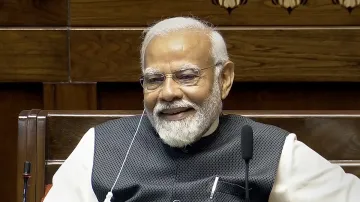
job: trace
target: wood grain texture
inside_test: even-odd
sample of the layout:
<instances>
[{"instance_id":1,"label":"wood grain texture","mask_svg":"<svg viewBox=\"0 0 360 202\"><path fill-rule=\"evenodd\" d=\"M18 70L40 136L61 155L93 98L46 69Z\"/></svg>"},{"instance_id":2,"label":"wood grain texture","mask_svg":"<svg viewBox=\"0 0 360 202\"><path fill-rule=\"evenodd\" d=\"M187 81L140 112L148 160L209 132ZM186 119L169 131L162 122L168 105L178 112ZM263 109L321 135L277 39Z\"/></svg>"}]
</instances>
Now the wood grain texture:
<instances>
[{"instance_id":1,"label":"wood grain texture","mask_svg":"<svg viewBox=\"0 0 360 202\"><path fill-rule=\"evenodd\" d=\"M43 132L47 131L45 130L46 126L46 118L43 112L45 111L41 111L38 113L36 127L37 128L36 135L35 134L37 141L37 151L36 168L38 172L36 176L37 177L32 180L36 182L36 188L35 192L36 198L36 202L40 201L43 197L45 192L44 187L45 189L45 167L44 165L46 153L46 134Z\"/></svg>"},{"instance_id":2,"label":"wood grain texture","mask_svg":"<svg viewBox=\"0 0 360 202\"><path fill-rule=\"evenodd\" d=\"M360 54L358 47L360 47L360 29L350 30L310 30L265 30L231 31L224 31L224 37L227 41L229 49L230 56L236 64L236 81L322 81L360 81Z\"/></svg>"},{"instance_id":3,"label":"wood grain texture","mask_svg":"<svg viewBox=\"0 0 360 202\"><path fill-rule=\"evenodd\" d=\"M97 108L97 94L96 83L87 83L89 84L81 83L44 83L43 92L44 90L44 109L48 110L52 109L53 110L96 110Z\"/></svg>"},{"instance_id":4,"label":"wood grain texture","mask_svg":"<svg viewBox=\"0 0 360 202\"><path fill-rule=\"evenodd\" d=\"M140 31L134 31L130 30L126 31L81 31L73 30L71 33L71 77L73 81L132 81L140 79L139 56L141 38L140 40Z\"/></svg>"},{"instance_id":5,"label":"wood grain texture","mask_svg":"<svg viewBox=\"0 0 360 202\"><path fill-rule=\"evenodd\" d=\"M360 83L316 83L312 82L304 83L289 83L267 82L235 82L228 96L224 101L224 109L229 110L360 110ZM143 110L143 90L139 83L113 83L98 83L98 109L105 110Z\"/></svg>"},{"instance_id":6,"label":"wood grain texture","mask_svg":"<svg viewBox=\"0 0 360 202\"><path fill-rule=\"evenodd\" d=\"M101 110L142 110L144 105L143 104L143 89L139 83L119 83L108 82L104 83L98 83L97 87L98 91L98 109Z\"/></svg>"},{"instance_id":7,"label":"wood grain texture","mask_svg":"<svg viewBox=\"0 0 360 202\"><path fill-rule=\"evenodd\" d=\"M312 117L287 117L283 118L273 117L256 117L254 119L260 122L278 126L288 131L296 134L299 140L303 142L311 148L316 151L325 158L331 160L331 159L340 160L360 160L360 116L356 118L352 117Z\"/></svg>"},{"instance_id":8,"label":"wood grain texture","mask_svg":"<svg viewBox=\"0 0 360 202\"><path fill-rule=\"evenodd\" d=\"M0 82L26 82L61 81L68 81L68 73L67 44L66 31L34 30L0 30Z\"/></svg>"},{"instance_id":9,"label":"wood grain texture","mask_svg":"<svg viewBox=\"0 0 360 202\"><path fill-rule=\"evenodd\" d=\"M246 5L241 6L236 9L229 15L226 10L217 6L213 5L211 0L184 0L180 1L158 0L139 0L135 1L127 0L71 0L71 24L75 26L145 26L153 23L161 19L176 16L184 16L193 15L217 25L229 26L238 25L360 25L360 9L354 9L350 16L348 11L339 5L334 5L332 1L324 0L318 0L308 1L307 5L297 7L290 16L286 10L278 6L273 5L271 0L256 0L248 1Z\"/></svg>"},{"instance_id":10,"label":"wood grain texture","mask_svg":"<svg viewBox=\"0 0 360 202\"><path fill-rule=\"evenodd\" d=\"M50 160L65 159L70 155L69 151L74 149L79 142L81 138L91 127L96 125L102 122L102 120L109 120L113 118L109 117L101 117L103 118L95 117L86 117L88 118L80 117L60 117L47 117L46 124L46 140L47 152L45 158L46 160Z\"/></svg>"},{"instance_id":11,"label":"wood grain texture","mask_svg":"<svg viewBox=\"0 0 360 202\"><path fill-rule=\"evenodd\" d=\"M297 111L279 111L275 112L271 111L225 111L225 113L241 114L263 123L275 125L297 135L298 139L308 145L324 157L330 160L360 160L360 111L339 111L341 112L331 111L324 112L318 111L307 112ZM94 111L91 115L91 112L68 112L54 111L47 114L46 143L49 149L45 160L61 160L66 159L88 129L107 120L124 117L127 112L109 111ZM130 114L140 114L142 111L137 111Z\"/></svg>"},{"instance_id":12,"label":"wood grain texture","mask_svg":"<svg viewBox=\"0 0 360 202\"><path fill-rule=\"evenodd\" d=\"M37 164L38 154L37 143L38 138L36 133L37 131L37 116L40 111L40 110L36 109L38 110L31 110L27 118L27 128L26 149L26 160L30 162L31 162L31 176L32 180L29 180L28 189L28 194L27 201L30 202L36 202L37 195L36 192L37 181L35 180L37 179L39 174L39 170ZM18 192L19 195L17 197L21 198L21 192Z\"/></svg>"},{"instance_id":13,"label":"wood grain texture","mask_svg":"<svg viewBox=\"0 0 360 202\"><path fill-rule=\"evenodd\" d=\"M38 109L42 108L42 88L41 84L28 84L30 83L16 84L0 83L0 110L1 114L0 119L0 161L2 166L0 168L0 177L3 181L0 185L0 191L1 201L13 201L16 197L16 186L19 179L18 176L22 174L17 172L17 148L18 132L22 132L18 128L18 118L21 111L25 109Z\"/></svg>"},{"instance_id":14,"label":"wood grain texture","mask_svg":"<svg viewBox=\"0 0 360 202\"><path fill-rule=\"evenodd\" d=\"M0 25L3 26L50 26L50 25L54 26L67 25L67 0L0 0Z\"/></svg>"},{"instance_id":15,"label":"wood grain texture","mask_svg":"<svg viewBox=\"0 0 360 202\"><path fill-rule=\"evenodd\" d=\"M20 112L18 119L18 127L17 148L17 168L15 178L16 176L16 196L16 201L21 201L21 196L22 196L21 192L23 192L23 188L21 188L21 185L23 185L23 176L20 174L24 172L24 164L27 160L27 134L28 120L28 116L30 112L30 110L25 110ZM7 195L10 197L10 194Z\"/></svg>"},{"instance_id":16,"label":"wood grain texture","mask_svg":"<svg viewBox=\"0 0 360 202\"><path fill-rule=\"evenodd\" d=\"M303 83L254 83L251 82L247 83L235 83L232 88L228 97L224 101L224 109L229 110L235 109L240 110L360 110L360 95L359 91L360 87L360 83L317 83L313 82Z\"/></svg>"},{"instance_id":17,"label":"wood grain texture","mask_svg":"<svg viewBox=\"0 0 360 202\"><path fill-rule=\"evenodd\" d=\"M316 81L320 82L329 81L337 82L342 81L356 82L360 80L360 54L359 50L360 44L360 29L274 29L238 29L221 31L227 43L230 58L235 64L235 81L247 82L252 81L307 81ZM141 40L141 30L72 30L71 35L71 61L72 65L71 76L74 81L138 82L140 75L139 51Z\"/></svg>"}]
</instances>

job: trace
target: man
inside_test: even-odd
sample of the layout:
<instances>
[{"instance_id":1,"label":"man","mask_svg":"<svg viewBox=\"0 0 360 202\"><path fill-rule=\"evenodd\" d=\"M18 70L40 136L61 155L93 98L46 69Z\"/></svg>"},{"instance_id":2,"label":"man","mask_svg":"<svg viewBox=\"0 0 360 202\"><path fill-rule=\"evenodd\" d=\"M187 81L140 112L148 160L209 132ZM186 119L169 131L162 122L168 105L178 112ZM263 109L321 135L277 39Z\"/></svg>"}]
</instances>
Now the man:
<instances>
[{"instance_id":1,"label":"man","mask_svg":"<svg viewBox=\"0 0 360 202\"><path fill-rule=\"evenodd\" d=\"M223 37L211 27L193 18L178 17L163 20L147 30L141 50L141 60L143 76L140 81L144 89L144 105L147 116L124 118L110 121L90 129L84 136L76 148L54 176L52 188L46 197L44 202L69 202L124 201L139 201L143 202L158 201L190 202L217 201L227 202L244 201L245 164L241 156L241 129L248 124L254 132L254 155L250 162L249 183L251 201L290 202L360 202L360 180L353 175L345 173L342 168L329 162L301 142L296 140L296 135L276 127L255 122L245 117L232 115L221 115L222 102L227 96L234 80L234 65L229 59Z\"/></svg>"}]
</instances>

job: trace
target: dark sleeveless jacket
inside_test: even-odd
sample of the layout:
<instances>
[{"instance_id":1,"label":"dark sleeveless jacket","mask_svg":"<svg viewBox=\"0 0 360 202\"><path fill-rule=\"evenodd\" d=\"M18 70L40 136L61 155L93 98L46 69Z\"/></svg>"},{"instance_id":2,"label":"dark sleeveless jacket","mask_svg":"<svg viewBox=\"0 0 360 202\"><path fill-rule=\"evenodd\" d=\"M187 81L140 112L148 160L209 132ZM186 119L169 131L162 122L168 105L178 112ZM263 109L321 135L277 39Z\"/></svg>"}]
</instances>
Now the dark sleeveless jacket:
<instances>
[{"instance_id":1,"label":"dark sleeveless jacket","mask_svg":"<svg viewBox=\"0 0 360 202\"><path fill-rule=\"evenodd\" d=\"M250 197L252 202L267 202L276 176L279 161L285 139L289 133L277 127L256 122L248 118L236 115L221 115L219 121L219 125L215 132L184 149L172 148L163 143L147 118L144 116L137 135L119 179L113 191L114 195L114 202L174 202L227 202L244 201L245 192L244 188L245 170L245 163L241 155L241 128L246 124L252 126L254 133L254 147L253 158L250 162L249 187L251 188ZM108 121L95 127L95 148L92 176L92 187L99 201L103 202L107 193L111 188L115 180L137 127L141 116L136 116ZM211 190L216 177L219 177L214 198L210 199Z\"/></svg>"}]
</instances>

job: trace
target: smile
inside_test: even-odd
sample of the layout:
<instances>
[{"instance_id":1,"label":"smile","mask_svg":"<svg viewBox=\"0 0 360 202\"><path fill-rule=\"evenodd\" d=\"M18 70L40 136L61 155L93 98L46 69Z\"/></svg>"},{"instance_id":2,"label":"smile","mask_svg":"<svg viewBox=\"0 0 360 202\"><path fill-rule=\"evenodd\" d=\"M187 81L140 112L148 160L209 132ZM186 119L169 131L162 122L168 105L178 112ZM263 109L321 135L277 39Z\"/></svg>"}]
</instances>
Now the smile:
<instances>
[{"instance_id":1,"label":"smile","mask_svg":"<svg viewBox=\"0 0 360 202\"><path fill-rule=\"evenodd\" d=\"M167 109L160 112L159 116L164 119L171 121L174 121L183 119L194 113L195 110L192 108L175 108L173 109Z\"/></svg>"}]
</instances>

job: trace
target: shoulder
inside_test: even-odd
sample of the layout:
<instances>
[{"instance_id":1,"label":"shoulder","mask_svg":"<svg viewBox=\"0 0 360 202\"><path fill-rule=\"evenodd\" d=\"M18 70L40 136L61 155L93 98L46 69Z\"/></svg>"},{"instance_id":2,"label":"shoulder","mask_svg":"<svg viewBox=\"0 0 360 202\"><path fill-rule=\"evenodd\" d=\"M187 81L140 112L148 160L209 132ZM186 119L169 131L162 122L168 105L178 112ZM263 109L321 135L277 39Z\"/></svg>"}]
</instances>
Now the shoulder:
<instances>
[{"instance_id":1,"label":"shoulder","mask_svg":"<svg viewBox=\"0 0 360 202\"><path fill-rule=\"evenodd\" d=\"M111 130L128 129L133 128L133 127L138 125L140 121L141 117L141 115L129 115L129 116L113 119L109 120L97 125L94 127L95 131L101 130L102 129ZM142 120L142 122L145 122L147 118L145 115Z\"/></svg>"},{"instance_id":2,"label":"shoulder","mask_svg":"<svg viewBox=\"0 0 360 202\"><path fill-rule=\"evenodd\" d=\"M152 130L152 126L150 122L150 121L146 115L143 116L139 115L131 115L133 116L128 116L120 118L112 119L95 126L94 129L95 136L95 140L114 138L118 138L122 137L127 136L130 134L134 134L136 131L139 125L140 125L139 129L139 133L147 133Z\"/></svg>"},{"instance_id":3,"label":"shoulder","mask_svg":"<svg viewBox=\"0 0 360 202\"><path fill-rule=\"evenodd\" d=\"M239 115L235 115L229 114L231 115L223 115L222 117L231 123L231 125L235 126L236 127L247 125L251 126L254 132L254 134L268 134L270 133L275 134L284 135L286 136L290 134L291 133L286 130L277 126L269 124L259 122L254 119L247 117Z\"/></svg>"}]
</instances>

